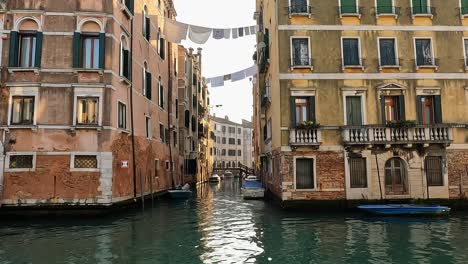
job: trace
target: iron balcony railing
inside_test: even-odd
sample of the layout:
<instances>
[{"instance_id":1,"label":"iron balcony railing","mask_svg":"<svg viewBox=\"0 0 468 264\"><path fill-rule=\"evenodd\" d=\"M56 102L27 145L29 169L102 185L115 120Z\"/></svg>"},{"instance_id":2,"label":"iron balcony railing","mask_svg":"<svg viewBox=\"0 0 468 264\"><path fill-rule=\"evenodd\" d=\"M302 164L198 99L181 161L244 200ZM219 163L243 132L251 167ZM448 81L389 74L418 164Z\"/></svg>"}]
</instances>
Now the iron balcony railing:
<instances>
[{"instance_id":1,"label":"iron balcony railing","mask_svg":"<svg viewBox=\"0 0 468 264\"><path fill-rule=\"evenodd\" d=\"M379 15L399 15L400 13L400 7L390 6L377 6L376 10L376 14Z\"/></svg>"},{"instance_id":2,"label":"iron balcony railing","mask_svg":"<svg viewBox=\"0 0 468 264\"><path fill-rule=\"evenodd\" d=\"M288 13L291 15L310 15L312 10L311 6L305 5L292 5L288 7Z\"/></svg>"},{"instance_id":3,"label":"iron balcony railing","mask_svg":"<svg viewBox=\"0 0 468 264\"><path fill-rule=\"evenodd\" d=\"M293 56L290 60L291 67L312 67L312 59L310 58L305 58L298 56Z\"/></svg>"},{"instance_id":4,"label":"iron balcony railing","mask_svg":"<svg viewBox=\"0 0 468 264\"><path fill-rule=\"evenodd\" d=\"M428 6L412 6L411 9L412 15L434 15L436 14L436 10L434 7Z\"/></svg>"},{"instance_id":5,"label":"iron balcony railing","mask_svg":"<svg viewBox=\"0 0 468 264\"><path fill-rule=\"evenodd\" d=\"M384 144L427 144L431 143L450 144L453 140L451 127L447 125L438 125L425 125L410 127L390 127L382 125L368 126L351 126L343 127L342 134L344 143L348 145Z\"/></svg>"},{"instance_id":6,"label":"iron balcony railing","mask_svg":"<svg viewBox=\"0 0 468 264\"><path fill-rule=\"evenodd\" d=\"M293 146L319 146L322 142L321 128L300 129L292 128L294 129L290 129L290 145Z\"/></svg>"}]
</instances>

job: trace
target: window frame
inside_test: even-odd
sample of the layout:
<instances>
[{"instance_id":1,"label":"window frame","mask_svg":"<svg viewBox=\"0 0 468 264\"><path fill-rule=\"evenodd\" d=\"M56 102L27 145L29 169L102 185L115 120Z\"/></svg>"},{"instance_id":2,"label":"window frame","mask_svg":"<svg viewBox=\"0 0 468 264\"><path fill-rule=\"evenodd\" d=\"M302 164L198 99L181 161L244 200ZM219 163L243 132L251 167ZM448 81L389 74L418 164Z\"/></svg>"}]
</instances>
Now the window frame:
<instances>
[{"instance_id":1,"label":"window frame","mask_svg":"<svg viewBox=\"0 0 468 264\"><path fill-rule=\"evenodd\" d=\"M410 8L411 14L413 18L416 17L429 17L433 18L434 15L432 13L432 4L431 0L427 0L427 9L429 9L425 11L428 13L414 13L414 11L413 0L409 0L410 2Z\"/></svg>"},{"instance_id":2,"label":"window frame","mask_svg":"<svg viewBox=\"0 0 468 264\"><path fill-rule=\"evenodd\" d=\"M18 59L17 64L19 68L36 68L36 55L38 51L36 50L37 44L37 32L39 31L29 31L31 30L24 31L20 31L22 30L18 31ZM31 48L29 53L30 65L26 66L21 65L22 57L22 38L26 36L31 37L30 45Z\"/></svg>"},{"instance_id":3,"label":"window frame","mask_svg":"<svg viewBox=\"0 0 468 264\"><path fill-rule=\"evenodd\" d=\"M32 172L36 171L36 159L37 153L35 152L7 152L5 156L5 164L4 168L5 172ZM11 156L24 156L32 156L32 168L10 168L10 160Z\"/></svg>"},{"instance_id":4,"label":"window frame","mask_svg":"<svg viewBox=\"0 0 468 264\"><path fill-rule=\"evenodd\" d=\"M314 156L294 156L293 161L294 174L293 177L293 191L300 192L304 192L317 191L318 182L317 177L317 167L316 160L317 162L317 158L314 154ZM308 159L312 160L313 164L313 178L314 188L310 189L298 189L297 186L297 159Z\"/></svg>"},{"instance_id":5,"label":"window frame","mask_svg":"<svg viewBox=\"0 0 468 264\"><path fill-rule=\"evenodd\" d=\"M78 127L100 127L102 126L103 100L103 95L104 89L102 88L94 88L76 87L74 90L74 100L73 121L73 126ZM98 124L96 125L82 125L78 124L77 119L77 115L78 97L95 97L99 98L98 103Z\"/></svg>"},{"instance_id":6,"label":"window frame","mask_svg":"<svg viewBox=\"0 0 468 264\"><path fill-rule=\"evenodd\" d=\"M445 166L444 159L442 156L436 155L426 155L428 156L424 157L424 165L423 163L424 168L424 172L426 184L426 186L430 188L435 187L443 187L446 185L445 174L444 169L445 171ZM433 184L429 184L429 180L427 172L427 164L428 158L438 158L440 162L440 166L441 172L440 170L441 183L440 185L432 183Z\"/></svg>"},{"instance_id":7,"label":"window frame","mask_svg":"<svg viewBox=\"0 0 468 264\"><path fill-rule=\"evenodd\" d=\"M101 162L100 153L98 152L72 152L70 155L70 171L73 172L99 172L101 168ZM75 168L75 157L77 156L96 156L97 164L97 168Z\"/></svg>"},{"instance_id":8,"label":"window frame","mask_svg":"<svg viewBox=\"0 0 468 264\"><path fill-rule=\"evenodd\" d=\"M12 96L11 97L11 105L12 103L10 110L11 111L10 116L11 120L9 120L11 126L30 126L34 125L35 120L36 100L36 96L32 96L30 95L26 96L22 95L14 95ZM32 118L31 122L24 122L24 99L28 99L26 98L31 99L32 97L33 101L32 114ZM23 102L20 115L21 115L21 119L20 123L14 123L13 120L14 114L13 116L14 110L14 102L16 98L21 98Z\"/></svg>"},{"instance_id":9,"label":"window frame","mask_svg":"<svg viewBox=\"0 0 468 264\"><path fill-rule=\"evenodd\" d=\"M437 69L438 67L436 63L435 53L433 39L432 37L414 37L413 40L414 49L414 53L415 65L417 69L422 68L435 68ZM418 65L417 50L416 40L425 40L429 39L430 41L431 50L431 54L432 64L430 65Z\"/></svg>"},{"instance_id":10,"label":"window frame","mask_svg":"<svg viewBox=\"0 0 468 264\"><path fill-rule=\"evenodd\" d=\"M295 16L306 16L311 17L311 11L310 0L305 0L306 2L306 9L308 9L304 12L292 12L292 5L291 1L293 0L288 0L288 12L290 17Z\"/></svg>"},{"instance_id":11,"label":"window frame","mask_svg":"<svg viewBox=\"0 0 468 264\"><path fill-rule=\"evenodd\" d=\"M152 126L151 117L147 115L145 115L145 135L146 139L152 139Z\"/></svg>"},{"instance_id":12,"label":"window frame","mask_svg":"<svg viewBox=\"0 0 468 264\"><path fill-rule=\"evenodd\" d=\"M362 119L363 126L368 124L367 123L366 103L366 97L365 93L358 90L356 91L349 91L343 92L343 107L344 113L343 111L344 118L344 122L345 126L350 126L348 125L347 114L346 97L353 96L357 96L361 97L361 109Z\"/></svg>"},{"instance_id":13,"label":"window frame","mask_svg":"<svg viewBox=\"0 0 468 264\"><path fill-rule=\"evenodd\" d=\"M377 39L378 55L379 67L380 69L389 68L400 68L401 66L399 62L398 42L398 41L396 37L378 37ZM396 63L395 65L382 65L381 56L380 41L386 39L393 39L394 41L395 64Z\"/></svg>"},{"instance_id":14,"label":"window frame","mask_svg":"<svg viewBox=\"0 0 468 264\"><path fill-rule=\"evenodd\" d=\"M364 68L362 54L362 48L361 41L360 37L352 36L342 36L341 39L341 55L342 69L351 68L359 68L363 69ZM345 65L344 46L344 40L347 39L357 39L358 41L358 49L359 61L359 65Z\"/></svg>"},{"instance_id":15,"label":"window frame","mask_svg":"<svg viewBox=\"0 0 468 264\"><path fill-rule=\"evenodd\" d=\"M349 174L349 188L353 190L361 189L364 190L369 188L369 174L368 172L370 168L369 167L369 161L367 157L348 157L346 161L347 163ZM364 168L366 183L365 187L353 187L352 183L353 181L352 180L353 174L351 168L351 159L359 159L363 160L364 164Z\"/></svg>"},{"instance_id":16,"label":"window frame","mask_svg":"<svg viewBox=\"0 0 468 264\"><path fill-rule=\"evenodd\" d=\"M312 53L311 46L310 36L291 36L290 39L290 64L291 69L298 68L308 68L313 69L312 57ZM308 45L308 64L310 65L295 65L294 60L294 47L293 45L294 39L307 39Z\"/></svg>"},{"instance_id":17,"label":"window frame","mask_svg":"<svg viewBox=\"0 0 468 264\"><path fill-rule=\"evenodd\" d=\"M398 17L398 16L395 4L395 0L391 0L392 2L392 13L379 13L378 10L378 0L375 0L375 9L376 17L385 16L395 16L395 18Z\"/></svg>"},{"instance_id":18,"label":"window frame","mask_svg":"<svg viewBox=\"0 0 468 264\"><path fill-rule=\"evenodd\" d=\"M82 69L89 70L102 70L100 63L100 59L99 59L101 55L100 53L102 42L101 44L100 39L99 32L81 32L81 63ZM86 52L85 54L86 48L86 39L93 39L93 41L91 47L91 67L86 67ZM94 48L95 41L97 41L99 45L97 50L96 52ZM93 61L96 53L97 52L97 62ZM94 64L98 64L95 67Z\"/></svg>"},{"instance_id":19,"label":"window frame","mask_svg":"<svg viewBox=\"0 0 468 264\"><path fill-rule=\"evenodd\" d=\"M117 126L118 128L123 130L127 130L127 104L124 102L120 100L118 100L117 106ZM120 107L121 105L124 106L125 112L123 123L124 123L123 127L120 126Z\"/></svg>"},{"instance_id":20,"label":"window frame","mask_svg":"<svg viewBox=\"0 0 468 264\"><path fill-rule=\"evenodd\" d=\"M101 110L100 112L101 106L101 100L98 96L94 96L90 95L92 96L76 96L75 114L76 114L75 120L73 120L77 123L74 125L81 127L93 127L100 126L100 121L102 117ZM89 98L90 99L97 99L98 106L97 108L97 112L98 114L97 119L95 123L82 123L78 122L79 113L78 112L78 103L80 99L86 99L87 102Z\"/></svg>"},{"instance_id":21,"label":"window frame","mask_svg":"<svg viewBox=\"0 0 468 264\"><path fill-rule=\"evenodd\" d=\"M340 18L342 18L344 16L356 16L360 18L361 16L361 14L359 8L359 0L355 0L356 6L356 12L354 13L348 13L342 12L342 0L338 0L338 6Z\"/></svg>"}]
</instances>

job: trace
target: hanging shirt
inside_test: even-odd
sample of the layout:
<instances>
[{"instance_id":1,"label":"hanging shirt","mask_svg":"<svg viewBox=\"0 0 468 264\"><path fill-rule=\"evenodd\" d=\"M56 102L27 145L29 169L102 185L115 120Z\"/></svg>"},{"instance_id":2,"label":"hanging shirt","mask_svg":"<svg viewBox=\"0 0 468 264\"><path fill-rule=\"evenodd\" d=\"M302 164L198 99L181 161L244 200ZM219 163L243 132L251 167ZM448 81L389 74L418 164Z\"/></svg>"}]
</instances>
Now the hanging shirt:
<instances>
[{"instance_id":1,"label":"hanging shirt","mask_svg":"<svg viewBox=\"0 0 468 264\"><path fill-rule=\"evenodd\" d=\"M239 81L245 79L246 75L245 76L245 72L246 71L242 70L231 74L231 81L234 82Z\"/></svg>"},{"instance_id":2,"label":"hanging shirt","mask_svg":"<svg viewBox=\"0 0 468 264\"><path fill-rule=\"evenodd\" d=\"M237 39L238 37L238 29L237 28L233 28L232 31L232 37L233 39Z\"/></svg>"},{"instance_id":3,"label":"hanging shirt","mask_svg":"<svg viewBox=\"0 0 468 264\"><path fill-rule=\"evenodd\" d=\"M220 76L212 78L211 79L211 87L219 87L224 86L224 76Z\"/></svg>"},{"instance_id":4,"label":"hanging shirt","mask_svg":"<svg viewBox=\"0 0 468 264\"><path fill-rule=\"evenodd\" d=\"M169 42L176 43L181 43L181 41L186 39L187 36L188 26L187 24L181 23L174 20L166 19L165 18L164 29L164 34L166 38Z\"/></svg>"},{"instance_id":5,"label":"hanging shirt","mask_svg":"<svg viewBox=\"0 0 468 264\"><path fill-rule=\"evenodd\" d=\"M250 29L251 34L256 34L257 32L257 31L255 26L251 26Z\"/></svg>"},{"instance_id":6,"label":"hanging shirt","mask_svg":"<svg viewBox=\"0 0 468 264\"><path fill-rule=\"evenodd\" d=\"M242 28L238 28L239 37L243 37L244 35L244 28L240 27Z\"/></svg>"},{"instance_id":7,"label":"hanging shirt","mask_svg":"<svg viewBox=\"0 0 468 264\"><path fill-rule=\"evenodd\" d=\"M221 39L225 38L225 30L223 29L213 29L213 38L218 40Z\"/></svg>"},{"instance_id":8,"label":"hanging shirt","mask_svg":"<svg viewBox=\"0 0 468 264\"><path fill-rule=\"evenodd\" d=\"M257 68L257 66L255 65L250 67L246 69L245 68L245 73L247 77L256 75L258 71Z\"/></svg>"},{"instance_id":9,"label":"hanging shirt","mask_svg":"<svg viewBox=\"0 0 468 264\"><path fill-rule=\"evenodd\" d=\"M244 27L244 32L246 36L252 34L250 32L250 28L248 27Z\"/></svg>"},{"instance_id":10,"label":"hanging shirt","mask_svg":"<svg viewBox=\"0 0 468 264\"><path fill-rule=\"evenodd\" d=\"M211 36L212 30L211 28L207 28L198 26L190 25L189 28L189 39L193 42L197 44L205 44Z\"/></svg>"},{"instance_id":11,"label":"hanging shirt","mask_svg":"<svg viewBox=\"0 0 468 264\"><path fill-rule=\"evenodd\" d=\"M226 39L230 39L231 33L231 29L224 29L224 38Z\"/></svg>"}]
</instances>

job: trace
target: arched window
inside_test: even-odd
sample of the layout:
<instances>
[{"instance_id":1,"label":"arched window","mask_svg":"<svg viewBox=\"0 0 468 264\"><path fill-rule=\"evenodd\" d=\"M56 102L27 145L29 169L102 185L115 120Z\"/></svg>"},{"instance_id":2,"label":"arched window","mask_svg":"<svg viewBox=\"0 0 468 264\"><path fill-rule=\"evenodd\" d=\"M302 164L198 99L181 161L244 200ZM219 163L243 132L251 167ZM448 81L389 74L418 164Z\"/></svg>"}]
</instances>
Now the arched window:
<instances>
[{"instance_id":1,"label":"arched window","mask_svg":"<svg viewBox=\"0 0 468 264\"><path fill-rule=\"evenodd\" d=\"M102 23L96 19L85 19L79 23L77 30L74 34L73 53L73 68L96 69L104 69L105 65L105 38L106 38Z\"/></svg>"},{"instance_id":2,"label":"arched window","mask_svg":"<svg viewBox=\"0 0 468 264\"><path fill-rule=\"evenodd\" d=\"M130 62L130 52L128 42L128 37L123 35L122 35L121 39L120 50L120 75L126 78L126 79L130 80L130 71L131 67Z\"/></svg>"},{"instance_id":3,"label":"arched window","mask_svg":"<svg viewBox=\"0 0 468 264\"><path fill-rule=\"evenodd\" d=\"M143 71L143 95L150 100L151 100L152 94L151 86L152 76L150 72L148 70L148 66L146 61L144 62Z\"/></svg>"},{"instance_id":4,"label":"arched window","mask_svg":"<svg viewBox=\"0 0 468 264\"><path fill-rule=\"evenodd\" d=\"M34 18L22 18L17 21L17 24L10 34L9 67L19 67L26 68L41 67L42 40L43 36L38 23Z\"/></svg>"},{"instance_id":5,"label":"arched window","mask_svg":"<svg viewBox=\"0 0 468 264\"><path fill-rule=\"evenodd\" d=\"M385 164L385 190L387 195L403 195L408 194L408 187L407 170L404 162L401 158L395 157L388 160Z\"/></svg>"},{"instance_id":6,"label":"arched window","mask_svg":"<svg viewBox=\"0 0 468 264\"><path fill-rule=\"evenodd\" d=\"M158 32L158 48L159 46L158 52L160 56L160 58L164 60L165 58L165 52L166 48L165 47L165 40L161 35L161 30L159 27Z\"/></svg>"},{"instance_id":7,"label":"arched window","mask_svg":"<svg viewBox=\"0 0 468 264\"><path fill-rule=\"evenodd\" d=\"M159 76L158 79L158 104L163 110L164 108L165 95L164 88L162 81L161 76Z\"/></svg>"},{"instance_id":8,"label":"arched window","mask_svg":"<svg viewBox=\"0 0 468 264\"><path fill-rule=\"evenodd\" d=\"M145 38L145 39L149 41L150 39L150 27L151 29L150 23L150 19L147 6L145 6L143 12L143 19L142 24L143 22L143 27L142 31Z\"/></svg>"}]
</instances>

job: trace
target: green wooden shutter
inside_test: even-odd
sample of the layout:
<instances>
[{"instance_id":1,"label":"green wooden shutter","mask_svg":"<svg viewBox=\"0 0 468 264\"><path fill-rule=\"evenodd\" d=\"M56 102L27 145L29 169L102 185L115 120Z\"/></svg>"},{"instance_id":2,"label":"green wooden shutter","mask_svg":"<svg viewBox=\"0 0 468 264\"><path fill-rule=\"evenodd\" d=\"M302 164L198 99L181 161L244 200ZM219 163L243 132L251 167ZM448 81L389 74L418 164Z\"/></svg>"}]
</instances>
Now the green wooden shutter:
<instances>
[{"instance_id":1,"label":"green wooden shutter","mask_svg":"<svg viewBox=\"0 0 468 264\"><path fill-rule=\"evenodd\" d=\"M161 46L160 55L163 60L165 59L165 49L166 51L165 44L165 39L163 38L161 38Z\"/></svg>"},{"instance_id":2,"label":"green wooden shutter","mask_svg":"<svg viewBox=\"0 0 468 264\"><path fill-rule=\"evenodd\" d=\"M405 106L405 102L404 97L405 96L402 95L398 96L398 109L399 113L398 115L399 119L403 121L406 120Z\"/></svg>"},{"instance_id":3,"label":"green wooden shutter","mask_svg":"<svg viewBox=\"0 0 468 264\"><path fill-rule=\"evenodd\" d=\"M356 6L356 0L341 0L341 13L357 13Z\"/></svg>"},{"instance_id":4,"label":"green wooden shutter","mask_svg":"<svg viewBox=\"0 0 468 264\"><path fill-rule=\"evenodd\" d=\"M130 72L129 55L129 51L127 50L123 50L123 76L129 80L130 80Z\"/></svg>"},{"instance_id":5,"label":"green wooden shutter","mask_svg":"<svg viewBox=\"0 0 468 264\"><path fill-rule=\"evenodd\" d=\"M105 55L106 45L106 37L105 33L100 33L99 36L99 68L104 69L105 69L105 59L106 53Z\"/></svg>"},{"instance_id":6,"label":"green wooden shutter","mask_svg":"<svg viewBox=\"0 0 468 264\"><path fill-rule=\"evenodd\" d=\"M387 120L386 122L386 115L385 100L385 96L381 96L380 98L381 112L381 118L382 124L386 124Z\"/></svg>"},{"instance_id":7,"label":"green wooden shutter","mask_svg":"<svg viewBox=\"0 0 468 264\"><path fill-rule=\"evenodd\" d=\"M393 11L392 0L377 0L377 13L380 14L389 14L393 13Z\"/></svg>"},{"instance_id":8,"label":"green wooden shutter","mask_svg":"<svg viewBox=\"0 0 468 264\"><path fill-rule=\"evenodd\" d=\"M147 72L146 73L146 88L145 86L146 92L146 96L150 101L152 97L152 77L151 73Z\"/></svg>"},{"instance_id":9,"label":"green wooden shutter","mask_svg":"<svg viewBox=\"0 0 468 264\"><path fill-rule=\"evenodd\" d=\"M127 7L132 15L134 14L134 0L129 0L127 1L128 3Z\"/></svg>"},{"instance_id":10,"label":"green wooden shutter","mask_svg":"<svg viewBox=\"0 0 468 264\"><path fill-rule=\"evenodd\" d=\"M316 120L316 113L315 98L316 97L313 96L309 97L310 113L310 121L314 122L315 124Z\"/></svg>"},{"instance_id":11,"label":"green wooden shutter","mask_svg":"<svg viewBox=\"0 0 468 264\"><path fill-rule=\"evenodd\" d=\"M19 39L18 32L16 31L11 31L10 34L10 38L9 57L9 67L17 67L18 65L18 60L19 42L18 44Z\"/></svg>"},{"instance_id":12,"label":"green wooden shutter","mask_svg":"<svg viewBox=\"0 0 468 264\"><path fill-rule=\"evenodd\" d=\"M78 32L74 32L73 41L73 68L81 68L82 66L82 60L81 56L82 50L82 41L81 34Z\"/></svg>"},{"instance_id":13,"label":"green wooden shutter","mask_svg":"<svg viewBox=\"0 0 468 264\"><path fill-rule=\"evenodd\" d=\"M37 32L36 35L36 43L35 64L34 66L38 68L40 68L41 67L42 51L43 33L41 32Z\"/></svg>"},{"instance_id":14,"label":"green wooden shutter","mask_svg":"<svg viewBox=\"0 0 468 264\"><path fill-rule=\"evenodd\" d=\"M461 0L461 14L465 15L468 14L468 0Z\"/></svg>"},{"instance_id":15,"label":"green wooden shutter","mask_svg":"<svg viewBox=\"0 0 468 264\"><path fill-rule=\"evenodd\" d=\"M422 96L417 96L416 109L417 111L418 123L421 124L423 123L422 110Z\"/></svg>"},{"instance_id":16,"label":"green wooden shutter","mask_svg":"<svg viewBox=\"0 0 468 264\"><path fill-rule=\"evenodd\" d=\"M442 119L442 110L441 101L441 97L440 95L436 95L435 97L434 95L434 120L436 124L441 124L443 120Z\"/></svg>"},{"instance_id":17,"label":"green wooden shutter","mask_svg":"<svg viewBox=\"0 0 468 264\"><path fill-rule=\"evenodd\" d=\"M296 127L296 112L295 97L291 96L290 99L290 107L291 123L291 127L294 128Z\"/></svg>"},{"instance_id":18,"label":"green wooden shutter","mask_svg":"<svg viewBox=\"0 0 468 264\"><path fill-rule=\"evenodd\" d=\"M145 38L148 40L150 40L150 31L151 33L150 18L148 17L146 17L145 20L146 25L145 30L146 31L145 34Z\"/></svg>"}]
</instances>

